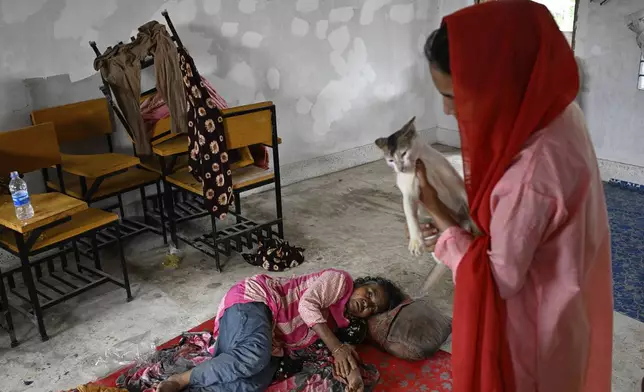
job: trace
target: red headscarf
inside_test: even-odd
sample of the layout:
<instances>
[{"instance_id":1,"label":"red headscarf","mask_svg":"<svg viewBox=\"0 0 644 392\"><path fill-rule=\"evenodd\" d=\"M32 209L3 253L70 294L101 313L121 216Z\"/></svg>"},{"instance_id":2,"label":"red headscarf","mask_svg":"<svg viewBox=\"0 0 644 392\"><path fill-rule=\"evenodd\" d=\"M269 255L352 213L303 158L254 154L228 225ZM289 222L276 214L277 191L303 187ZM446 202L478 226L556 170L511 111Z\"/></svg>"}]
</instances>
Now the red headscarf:
<instances>
[{"instance_id":1,"label":"red headscarf","mask_svg":"<svg viewBox=\"0 0 644 392\"><path fill-rule=\"evenodd\" d=\"M492 275L488 251L490 247L490 198L492 190L532 134L548 125L574 100L579 88L578 73L572 50L547 9L543 6L531 1L508 0L490 2L466 8L445 18L448 34L451 69L454 91L454 103L460 131L466 186L472 217L483 234L473 241L458 268L454 302L452 363L454 378L454 392L511 392L515 391L511 358L507 344L505 304L501 298Z\"/></svg>"}]
</instances>

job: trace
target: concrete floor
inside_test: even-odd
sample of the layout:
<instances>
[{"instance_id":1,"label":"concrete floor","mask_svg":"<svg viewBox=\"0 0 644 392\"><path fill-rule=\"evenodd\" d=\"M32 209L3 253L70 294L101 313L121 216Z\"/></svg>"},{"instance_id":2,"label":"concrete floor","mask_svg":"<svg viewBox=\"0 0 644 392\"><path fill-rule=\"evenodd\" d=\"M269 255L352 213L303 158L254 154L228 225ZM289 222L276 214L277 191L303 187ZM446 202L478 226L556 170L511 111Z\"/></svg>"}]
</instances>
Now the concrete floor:
<instances>
[{"instance_id":1,"label":"concrete floor","mask_svg":"<svg viewBox=\"0 0 644 392\"><path fill-rule=\"evenodd\" d=\"M213 261L199 252L184 246L185 257L178 270L163 269L161 265L166 249L158 236L147 234L126 243L126 252L135 300L126 304L124 290L109 286L104 286L88 293L76 301L60 304L46 313L46 323L51 339L44 343L38 339L36 329L19 315L15 316L21 346L10 350L8 336L0 330L0 391L56 391L90 381L105 374L118 363L113 360L105 362L105 352L131 342L141 342L140 346L162 342L212 317L222 296L234 282L264 270L247 265L239 255L229 258L222 274L214 272ZM415 259L408 254L404 231L404 220L398 191L394 186L394 176L382 161L289 186L283 189L286 236L291 243L305 248L306 263L282 275L302 274L329 267L343 268L355 276L382 275L394 280L412 294L418 291L432 262L426 257ZM614 391L632 392L639 383L644 365L640 349L644 331L643 324L623 316L616 316ZM270 217L274 212L273 198L262 193L243 198L243 209L252 217ZM446 312L451 311L452 286L451 277L446 277L432 292L437 305ZM107 264L116 265L115 253L106 249L103 258ZM196 222L187 230L197 232L208 226L206 222Z\"/></svg>"}]
</instances>

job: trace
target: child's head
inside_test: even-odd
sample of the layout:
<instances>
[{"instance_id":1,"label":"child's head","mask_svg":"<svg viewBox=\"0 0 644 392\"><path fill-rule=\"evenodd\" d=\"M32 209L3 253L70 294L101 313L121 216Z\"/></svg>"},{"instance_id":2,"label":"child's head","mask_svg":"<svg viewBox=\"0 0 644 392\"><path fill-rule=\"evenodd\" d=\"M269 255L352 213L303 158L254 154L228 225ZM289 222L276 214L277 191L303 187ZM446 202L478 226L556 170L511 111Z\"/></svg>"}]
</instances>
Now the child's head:
<instances>
[{"instance_id":1,"label":"child's head","mask_svg":"<svg viewBox=\"0 0 644 392\"><path fill-rule=\"evenodd\" d=\"M347 304L347 311L352 316L360 318L366 318L392 309L402 302L405 297L403 293L394 283L387 279L379 277L365 277L354 280L354 290Z\"/></svg>"}]
</instances>

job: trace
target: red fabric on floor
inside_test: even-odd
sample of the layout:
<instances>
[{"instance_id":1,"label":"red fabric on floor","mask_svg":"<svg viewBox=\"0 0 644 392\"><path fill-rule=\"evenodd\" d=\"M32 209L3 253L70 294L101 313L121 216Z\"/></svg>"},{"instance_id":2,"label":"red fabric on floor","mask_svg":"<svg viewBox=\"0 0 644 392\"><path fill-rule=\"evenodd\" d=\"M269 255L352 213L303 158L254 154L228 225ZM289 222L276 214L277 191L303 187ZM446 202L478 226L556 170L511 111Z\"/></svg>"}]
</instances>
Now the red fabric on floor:
<instances>
[{"instance_id":1,"label":"red fabric on floor","mask_svg":"<svg viewBox=\"0 0 644 392\"><path fill-rule=\"evenodd\" d=\"M375 391L390 392L411 392L420 391L445 392L452 391L451 355L441 350L429 360L414 362L402 360L381 351L373 347L364 345L359 348L360 355L363 361L376 365L380 373L381 378ZM118 377L130 368L126 367L96 382L96 384L106 386L114 386ZM212 331L214 326L214 319L211 319L193 328L189 332ZM180 335L156 348L159 350L175 345L180 341Z\"/></svg>"}]
</instances>

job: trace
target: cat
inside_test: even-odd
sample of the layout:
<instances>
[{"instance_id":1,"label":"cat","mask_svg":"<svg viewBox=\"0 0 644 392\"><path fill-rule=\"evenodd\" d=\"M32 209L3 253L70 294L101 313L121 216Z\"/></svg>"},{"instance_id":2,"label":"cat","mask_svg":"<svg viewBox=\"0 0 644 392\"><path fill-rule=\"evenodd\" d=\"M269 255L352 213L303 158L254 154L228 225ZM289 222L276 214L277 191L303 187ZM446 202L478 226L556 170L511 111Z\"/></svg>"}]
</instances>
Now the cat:
<instances>
[{"instance_id":1,"label":"cat","mask_svg":"<svg viewBox=\"0 0 644 392\"><path fill-rule=\"evenodd\" d=\"M473 224L470 219L466 193L463 179L456 170L443 155L419 137L415 125L415 116L400 129L390 136L377 139L374 143L383 151L386 162L396 172L396 184L403 196L403 207L410 238L408 247L411 254L415 256L420 256L424 249L424 241L419 218L419 196L420 192L418 180L416 176L416 161L421 160L426 168L428 182L436 189L439 198L451 212L454 219L464 228L469 231L473 231ZM427 288L440 278L445 270L445 266L437 260L437 270L432 272L428 278L424 288ZM424 213L424 207L420 209Z\"/></svg>"}]
</instances>

